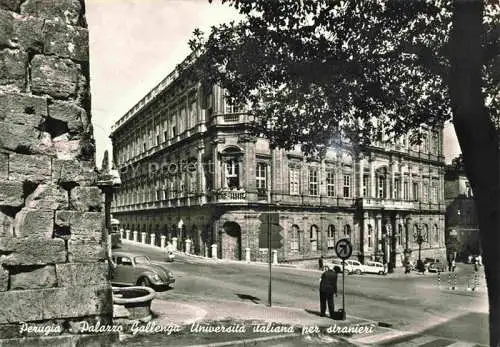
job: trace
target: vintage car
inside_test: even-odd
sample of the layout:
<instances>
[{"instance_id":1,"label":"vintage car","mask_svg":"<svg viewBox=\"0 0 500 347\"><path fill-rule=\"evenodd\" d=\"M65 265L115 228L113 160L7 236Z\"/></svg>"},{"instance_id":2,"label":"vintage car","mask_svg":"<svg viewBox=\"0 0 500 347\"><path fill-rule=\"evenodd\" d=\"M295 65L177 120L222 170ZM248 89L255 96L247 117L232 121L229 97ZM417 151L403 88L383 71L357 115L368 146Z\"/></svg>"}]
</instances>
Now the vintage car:
<instances>
[{"instance_id":1,"label":"vintage car","mask_svg":"<svg viewBox=\"0 0 500 347\"><path fill-rule=\"evenodd\" d=\"M342 272L342 268L344 268L345 274L359 274L363 273L363 266L359 261L353 260L345 260L345 263L343 267L342 260L340 259L334 258L336 259L332 259L332 261L331 265L336 272L340 273Z\"/></svg>"},{"instance_id":2,"label":"vintage car","mask_svg":"<svg viewBox=\"0 0 500 347\"><path fill-rule=\"evenodd\" d=\"M379 262L371 261L366 261L364 265L363 263L363 272L366 273L378 274L382 275L386 274L386 270L383 264Z\"/></svg>"},{"instance_id":3,"label":"vintage car","mask_svg":"<svg viewBox=\"0 0 500 347\"><path fill-rule=\"evenodd\" d=\"M145 286L154 288L171 287L175 281L173 273L163 266L158 264L152 263L149 257L131 252L121 252L113 251L112 254L113 265L111 282L115 285L134 285Z\"/></svg>"},{"instance_id":4,"label":"vintage car","mask_svg":"<svg viewBox=\"0 0 500 347\"><path fill-rule=\"evenodd\" d=\"M429 261L424 263L426 266L428 272L445 272L446 270L446 265L438 259L432 259Z\"/></svg>"}]
</instances>

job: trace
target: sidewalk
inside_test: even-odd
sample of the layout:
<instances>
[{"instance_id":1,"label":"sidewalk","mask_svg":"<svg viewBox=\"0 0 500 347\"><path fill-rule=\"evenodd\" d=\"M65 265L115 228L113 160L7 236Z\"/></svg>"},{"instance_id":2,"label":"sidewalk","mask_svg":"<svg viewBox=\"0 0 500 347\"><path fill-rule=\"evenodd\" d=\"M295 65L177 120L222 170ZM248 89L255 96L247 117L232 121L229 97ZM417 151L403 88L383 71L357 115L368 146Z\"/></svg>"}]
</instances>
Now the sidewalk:
<instances>
[{"instance_id":1,"label":"sidewalk","mask_svg":"<svg viewBox=\"0 0 500 347\"><path fill-rule=\"evenodd\" d=\"M204 300L192 302L187 299L164 300L154 299L151 307L155 317L141 334L124 336L121 345L130 346L140 345L157 346L168 345L172 343L178 346L220 346L255 345L270 346L286 342L286 345L295 346L309 345L313 346L326 344L345 347L354 346L347 338L363 335L363 329L370 332L381 331L375 322L348 315L346 321L336 321L329 318L319 316L319 312L298 308L283 307L277 306L270 307L260 304L256 304L231 300ZM222 332L217 332L212 329L230 329ZM158 329L156 334L152 333L154 329Z\"/></svg>"}]
</instances>

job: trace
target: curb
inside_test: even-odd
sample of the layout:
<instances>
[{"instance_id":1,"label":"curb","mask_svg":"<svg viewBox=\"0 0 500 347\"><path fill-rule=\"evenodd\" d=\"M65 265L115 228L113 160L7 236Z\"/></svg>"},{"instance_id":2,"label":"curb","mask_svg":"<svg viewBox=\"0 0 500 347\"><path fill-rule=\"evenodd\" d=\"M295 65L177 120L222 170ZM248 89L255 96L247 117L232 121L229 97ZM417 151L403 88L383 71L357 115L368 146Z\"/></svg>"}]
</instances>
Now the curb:
<instances>
[{"instance_id":1,"label":"curb","mask_svg":"<svg viewBox=\"0 0 500 347\"><path fill-rule=\"evenodd\" d=\"M237 340L223 342L215 343L200 345L189 345L189 347L213 347L234 346L252 344L252 345L258 342L265 342L272 341L289 338L298 337L302 335L298 333L292 333L294 334L280 335L272 336L256 338L251 339Z\"/></svg>"}]
</instances>

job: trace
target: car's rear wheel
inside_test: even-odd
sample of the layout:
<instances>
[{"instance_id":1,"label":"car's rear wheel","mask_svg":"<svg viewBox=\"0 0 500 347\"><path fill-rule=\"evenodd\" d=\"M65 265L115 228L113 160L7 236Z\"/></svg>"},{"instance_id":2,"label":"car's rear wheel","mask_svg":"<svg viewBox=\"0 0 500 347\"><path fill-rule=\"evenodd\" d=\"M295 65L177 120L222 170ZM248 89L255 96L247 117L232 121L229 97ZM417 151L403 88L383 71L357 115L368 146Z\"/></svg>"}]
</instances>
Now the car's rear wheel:
<instances>
[{"instance_id":1,"label":"car's rear wheel","mask_svg":"<svg viewBox=\"0 0 500 347\"><path fill-rule=\"evenodd\" d=\"M349 273L350 273L348 269L345 269L344 272L345 275L349 275Z\"/></svg>"},{"instance_id":2,"label":"car's rear wheel","mask_svg":"<svg viewBox=\"0 0 500 347\"><path fill-rule=\"evenodd\" d=\"M384 275L384 272L383 271L379 271L378 274L380 275Z\"/></svg>"},{"instance_id":3,"label":"car's rear wheel","mask_svg":"<svg viewBox=\"0 0 500 347\"><path fill-rule=\"evenodd\" d=\"M140 286L149 287L151 287L151 283L148 278L144 277L142 277L138 280L137 284Z\"/></svg>"},{"instance_id":4,"label":"car's rear wheel","mask_svg":"<svg viewBox=\"0 0 500 347\"><path fill-rule=\"evenodd\" d=\"M355 272L355 274L360 275L362 273L360 269L357 269Z\"/></svg>"}]
</instances>

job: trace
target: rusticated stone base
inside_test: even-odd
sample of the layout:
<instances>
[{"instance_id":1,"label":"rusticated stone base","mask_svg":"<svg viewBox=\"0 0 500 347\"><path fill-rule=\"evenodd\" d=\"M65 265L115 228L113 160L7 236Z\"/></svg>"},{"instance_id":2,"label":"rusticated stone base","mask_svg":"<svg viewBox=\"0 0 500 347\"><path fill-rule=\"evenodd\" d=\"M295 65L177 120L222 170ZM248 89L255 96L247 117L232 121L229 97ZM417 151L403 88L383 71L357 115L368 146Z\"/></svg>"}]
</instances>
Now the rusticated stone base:
<instances>
[{"instance_id":1,"label":"rusticated stone base","mask_svg":"<svg viewBox=\"0 0 500 347\"><path fill-rule=\"evenodd\" d=\"M119 346L119 333L109 333L107 334L77 335L65 335L53 336L35 337L15 339L0 339L0 347L37 347L41 346L62 347L110 347Z\"/></svg>"}]
</instances>

